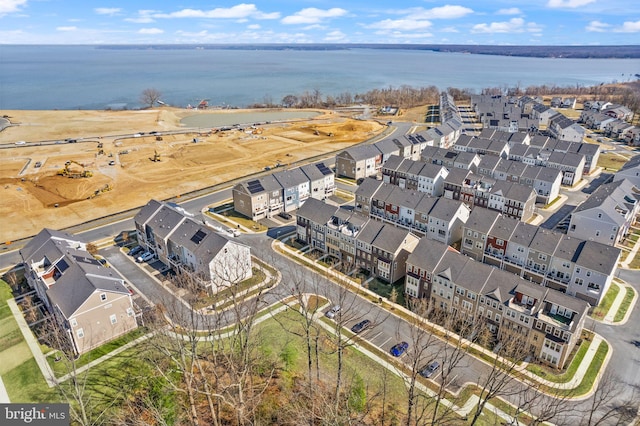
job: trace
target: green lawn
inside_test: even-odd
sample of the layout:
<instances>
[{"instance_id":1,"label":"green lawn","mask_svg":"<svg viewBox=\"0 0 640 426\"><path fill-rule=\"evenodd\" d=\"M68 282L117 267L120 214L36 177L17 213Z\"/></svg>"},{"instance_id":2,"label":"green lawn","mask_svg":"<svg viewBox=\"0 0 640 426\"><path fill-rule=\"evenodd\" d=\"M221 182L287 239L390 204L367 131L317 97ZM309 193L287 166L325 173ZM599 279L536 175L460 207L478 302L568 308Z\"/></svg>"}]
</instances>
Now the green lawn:
<instances>
[{"instance_id":1,"label":"green lawn","mask_svg":"<svg viewBox=\"0 0 640 426\"><path fill-rule=\"evenodd\" d=\"M75 363L75 367L78 368L83 366L113 351L145 334L148 330L143 327L140 327L135 330L127 334L121 336L80 356ZM54 353L47 357L47 360L57 378L69 373L66 364L63 361L55 362L56 353Z\"/></svg>"},{"instance_id":2,"label":"green lawn","mask_svg":"<svg viewBox=\"0 0 640 426\"><path fill-rule=\"evenodd\" d=\"M10 398L11 402L58 402L59 398L55 389L49 388L35 360L32 356L31 358L1 376Z\"/></svg>"},{"instance_id":3,"label":"green lawn","mask_svg":"<svg viewBox=\"0 0 640 426\"><path fill-rule=\"evenodd\" d=\"M620 291L620 288L617 284L613 283L612 284L599 305L593 309L589 315L594 318L599 319L603 319L608 312L616 297Z\"/></svg>"},{"instance_id":4,"label":"green lawn","mask_svg":"<svg viewBox=\"0 0 640 426\"><path fill-rule=\"evenodd\" d=\"M605 170L610 171L618 171L628 160L630 157L613 153L602 153L598 159L597 166L601 167Z\"/></svg>"},{"instance_id":5,"label":"green lawn","mask_svg":"<svg viewBox=\"0 0 640 426\"><path fill-rule=\"evenodd\" d=\"M625 316L628 310L635 295L634 289L630 287L625 287L625 295L621 305L614 317L614 322L620 322Z\"/></svg>"}]
</instances>

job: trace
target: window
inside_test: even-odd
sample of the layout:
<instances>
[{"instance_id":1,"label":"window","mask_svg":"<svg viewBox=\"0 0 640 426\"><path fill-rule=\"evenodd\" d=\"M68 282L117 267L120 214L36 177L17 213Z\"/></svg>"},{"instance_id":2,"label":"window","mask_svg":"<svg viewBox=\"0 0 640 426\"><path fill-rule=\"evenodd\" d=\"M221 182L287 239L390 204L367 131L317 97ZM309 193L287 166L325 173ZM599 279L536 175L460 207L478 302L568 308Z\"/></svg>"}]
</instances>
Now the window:
<instances>
[{"instance_id":1,"label":"window","mask_svg":"<svg viewBox=\"0 0 640 426\"><path fill-rule=\"evenodd\" d=\"M110 315L110 320L111 324L116 324L117 322L117 316L115 314L111 314L113 315Z\"/></svg>"},{"instance_id":2,"label":"window","mask_svg":"<svg viewBox=\"0 0 640 426\"><path fill-rule=\"evenodd\" d=\"M70 321L71 328L72 327L77 327L78 324L76 319L74 318L73 317Z\"/></svg>"},{"instance_id":3,"label":"window","mask_svg":"<svg viewBox=\"0 0 640 426\"><path fill-rule=\"evenodd\" d=\"M106 293L101 293L100 296L100 300L103 302L107 300L107 296Z\"/></svg>"},{"instance_id":4,"label":"window","mask_svg":"<svg viewBox=\"0 0 640 426\"><path fill-rule=\"evenodd\" d=\"M127 307L127 315L130 317L134 315L134 313L133 309L129 307L128 309Z\"/></svg>"},{"instance_id":5,"label":"window","mask_svg":"<svg viewBox=\"0 0 640 426\"><path fill-rule=\"evenodd\" d=\"M84 333L83 328L80 328L76 331L78 338L82 338L84 337Z\"/></svg>"}]
</instances>

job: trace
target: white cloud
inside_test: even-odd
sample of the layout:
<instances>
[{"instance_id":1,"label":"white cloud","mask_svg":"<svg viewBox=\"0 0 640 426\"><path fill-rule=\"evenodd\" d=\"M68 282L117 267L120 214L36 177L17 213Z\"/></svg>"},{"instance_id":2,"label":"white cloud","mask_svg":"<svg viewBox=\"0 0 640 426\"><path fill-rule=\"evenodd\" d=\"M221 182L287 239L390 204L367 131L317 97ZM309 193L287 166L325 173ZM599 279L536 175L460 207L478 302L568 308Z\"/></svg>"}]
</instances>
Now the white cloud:
<instances>
[{"instance_id":1,"label":"white cloud","mask_svg":"<svg viewBox=\"0 0 640 426\"><path fill-rule=\"evenodd\" d=\"M193 9L183 9L175 12L167 13L156 13L149 15L154 18L201 18L224 19L241 19L245 18L266 19L277 19L281 16L279 12L271 13L265 13L258 10L254 4L246 4L242 3L228 8L217 8L209 10Z\"/></svg>"},{"instance_id":2,"label":"white cloud","mask_svg":"<svg viewBox=\"0 0 640 426\"><path fill-rule=\"evenodd\" d=\"M157 28L143 28L138 31L139 34L153 35L156 34L160 34L164 33L164 30Z\"/></svg>"},{"instance_id":3,"label":"white cloud","mask_svg":"<svg viewBox=\"0 0 640 426\"><path fill-rule=\"evenodd\" d=\"M321 22L322 20L339 17L346 15L347 11L341 8L333 8L325 10L314 8L305 8L289 16L284 17L281 21L284 24L315 24Z\"/></svg>"},{"instance_id":4,"label":"white cloud","mask_svg":"<svg viewBox=\"0 0 640 426\"><path fill-rule=\"evenodd\" d=\"M584 6L594 2L597 0L548 0L547 6L551 8L576 8Z\"/></svg>"},{"instance_id":5,"label":"white cloud","mask_svg":"<svg viewBox=\"0 0 640 426\"><path fill-rule=\"evenodd\" d=\"M519 8L513 7L511 8L507 8L501 9L496 12L496 14L503 15L518 15L522 14L522 12Z\"/></svg>"},{"instance_id":6,"label":"white cloud","mask_svg":"<svg viewBox=\"0 0 640 426\"><path fill-rule=\"evenodd\" d=\"M76 30L79 29L75 26L60 26L56 28L57 31L66 32L78 31Z\"/></svg>"},{"instance_id":7,"label":"white cloud","mask_svg":"<svg viewBox=\"0 0 640 426\"><path fill-rule=\"evenodd\" d=\"M609 24L603 23L599 21L591 21L585 28L586 31L591 32L605 32L610 26Z\"/></svg>"},{"instance_id":8,"label":"white cloud","mask_svg":"<svg viewBox=\"0 0 640 426\"><path fill-rule=\"evenodd\" d=\"M474 33L511 33L534 32L539 32L543 30L538 24L532 23L525 23L524 19L520 18L512 18L512 20L500 22L493 22L489 24L484 23L478 24L473 26L471 31Z\"/></svg>"},{"instance_id":9,"label":"white cloud","mask_svg":"<svg viewBox=\"0 0 640 426\"><path fill-rule=\"evenodd\" d=\"M20 11L21 6L25 6L28 0L0 0L0 17L6 14Z\"/></svg>"},{"instance_id":10,"label":"white cloud","mask_svg":"<svg viewBox=\"0 0 640 426\"><path fill-rule=\"evenodd\" d=\"M614 31L619 32L631 33L640 32L640 20L638 21L633 22L631 21L627 21L623 23L622 27L618 28Z\"/></svg>"},{"instance_id":11,"label":"white cloud","mask_svg":"<svg viewBox=\"0 0 640 426\"><path fill-rule=\"evenodd\" d=\"M153 14L158 13L158 11L152 10L139 10L138 13L138 17L130 18L125 18L125 21L135 23L150 23L155 22L155 21L152 16Z\"/></svg>"},{"instance_id":12,"label":"white cloud","mask_svg":"<svg viewBox=\"0 0 640 426\"><path fill-rule=\"evenodd\" d=\"M466 7L454 5L444 5L446 6L436 7L426 11L429 15L429 19L454 19L463 17L474 12L472 9Z\"/></svg>"},{"instance_id":13,"label":"white cloud","mask_svg":"<svg viewBox=\"0 0 640 426\"><path fill-rule=\"evenodd\" d=\"M395 20L388 19L365 26L367 28L383 30L401 30L405 31L416 30L422 30L432 27L432 22L425 20L405 19L401 19Z\"/></svg>"},{"instance_id":14,"label":"white cloud","mask_svg":"<svg viewBox=\"0 0 640 426\"><path fill-rule=\"evenodd\" d=\"M248 25L247 28L253 30L257 30L261 28L262 27L258 24L250 24L252 25Z\"/></svg>"},{"instance_id":15,"label":"white cloud","mask_svg":"<svg viewBox=\"0 0 640 426\"><path fill-rule=\"evenodd\" d=\"M338 30L337 30L327 33L327 34L324 39L325 42L337 42L344 41L346 38L346 34Z\"/></svg>"},{"instance_id":16,"label":"white cloud","mask_svg":"<svg viewBox=\"0 0 640 426\"><path fill-rule=\"evenodd\" d=\"M110 16L118 14L122 10L119 8L96 8L95 7L94 12L100 15L110 15Z\"/></svg>"}]
</instances>

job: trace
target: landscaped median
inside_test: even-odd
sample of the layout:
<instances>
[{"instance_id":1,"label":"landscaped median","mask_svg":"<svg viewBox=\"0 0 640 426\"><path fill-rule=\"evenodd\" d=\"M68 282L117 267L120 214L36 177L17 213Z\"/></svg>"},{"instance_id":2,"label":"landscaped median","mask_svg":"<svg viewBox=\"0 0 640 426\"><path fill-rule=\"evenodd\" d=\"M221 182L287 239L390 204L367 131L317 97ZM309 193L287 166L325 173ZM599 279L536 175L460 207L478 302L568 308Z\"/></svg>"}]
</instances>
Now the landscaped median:
<instances>
[{"instance_id":1,"label":"landscaped median","mask_svg":"<svg viewBox=\"0 0 640 426\"><path fill-rule=\"evenodd\" d=\"M528 379L539 383L539 390L556 395L560 393L567 397L574 398L583 397L592 390L594 382L604 365L610 348L606 341L602 340L587 366L581 366L589 346L585 346L584 353L580 354L582 346L578 350L574 359L564 374L556 376L554 381L550 377L554 375L549 369L541 375L542 368L527 367L521 371ZM415 314L402 306L394 304L361 286L359 282L330 268L323 267L308 259L303 255L298 253L279 240L275 240L273 246L276 250L290 258L332 279L340 284L348 287L358 295L374 303L379 304L393 314L407 320L415 318ZM492 362L489 358L496 357L493 353L471 342L465 342L469 347L469 353L487 362ZM441 337L453 334L421 317L424 327L430 328L433 334ZM579 381L573 386L567 386L572 380ZM576 377L578 373L582 373L582 377Z\"/></svg>"}]
</instances>

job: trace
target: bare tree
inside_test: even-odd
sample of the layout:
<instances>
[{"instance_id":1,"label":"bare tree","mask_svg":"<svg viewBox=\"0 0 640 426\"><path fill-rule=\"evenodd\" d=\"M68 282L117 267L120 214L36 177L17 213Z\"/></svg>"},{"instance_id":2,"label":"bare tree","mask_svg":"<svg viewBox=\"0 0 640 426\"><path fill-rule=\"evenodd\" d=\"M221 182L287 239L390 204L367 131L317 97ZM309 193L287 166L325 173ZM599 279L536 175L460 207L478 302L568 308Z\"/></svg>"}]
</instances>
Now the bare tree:
<instances>
[{"instance_id":1,"label":"bare tree","mask_svg":"<svg viewBox=\"0 0 640 426\"><path fill-rule=\"evenodd\" d=\"M144 105L148 105L149 109L153 107L155 103L159 101L161 97L161 92L154 88L147 88L142 91L140 97L140 102Z\"/></svg>"}]
</instances>

